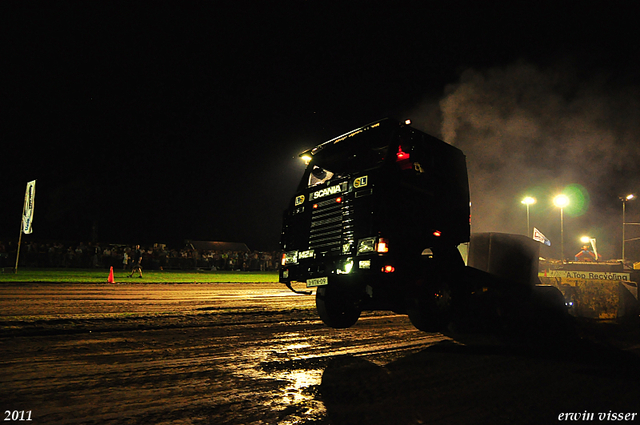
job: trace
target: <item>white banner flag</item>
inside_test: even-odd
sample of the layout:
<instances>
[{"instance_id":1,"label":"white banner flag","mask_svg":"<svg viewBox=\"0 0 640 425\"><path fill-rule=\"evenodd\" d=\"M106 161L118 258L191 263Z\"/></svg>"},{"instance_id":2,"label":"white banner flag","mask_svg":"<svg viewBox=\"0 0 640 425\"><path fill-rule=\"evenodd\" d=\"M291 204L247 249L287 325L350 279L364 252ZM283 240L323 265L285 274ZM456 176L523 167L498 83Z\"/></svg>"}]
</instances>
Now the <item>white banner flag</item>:
<instances>
[{"instance_id":1,"label":"white banner flag","mask_svg":"<svg viewBox=\"0 0 640 425\"><path fill-rule=\"evenodd\" d=\"M32 225L34 209L35 189L35 185L36 181L34 180L27 183L24 203L22 225L22 230L24 234L32 234Z\"/></svg>"},{"instance_id":2,"label":"white banner flag","mask_svg":"<svg viewBox=\"0 0 640 425\"><path fill-rule=\"evenodd\" d=\"M533 232L533 239L542 243L548 246L551 246L551 243L548 238L544 235L538 229L534 227Z\"/></svg>"}]
</instances>

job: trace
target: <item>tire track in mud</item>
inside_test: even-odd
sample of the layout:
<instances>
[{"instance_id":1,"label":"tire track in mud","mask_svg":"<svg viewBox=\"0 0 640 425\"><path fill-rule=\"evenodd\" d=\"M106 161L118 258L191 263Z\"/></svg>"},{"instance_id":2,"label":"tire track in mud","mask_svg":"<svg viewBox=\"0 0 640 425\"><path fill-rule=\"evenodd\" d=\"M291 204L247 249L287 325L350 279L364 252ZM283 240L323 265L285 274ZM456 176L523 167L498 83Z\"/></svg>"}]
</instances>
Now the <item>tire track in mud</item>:
<instances>
[{"instance_id":1,"label":"tire track in mud","mask_svg":"<svg viewBox=\"0 0 640 425\"><path fill-rule=\"evenodd\" d=\"M187 293L180 312L168 315L144 314L144 307L137 303L138 317L71 318L59 317L49 319L4 321L13 323L13 329L2 328L3 356L0 360L0 397L3 410L32 410L34 423L209 423L226 424L249 423L324 423L327 415L319 390L325 366L331 359L348 356L364 357L381 364L445 339L442 335L428 335L413 329L405 317L381 313L365 315L353 329L333 330L322 325L309 305L309 297L272 295L267 291L265 297L248 284L250 291L244 298L241 290L218 294L216 302L205 306ZM139 303L149 302L139 293ZM103 304L99 310L105 311L112 307ZM73 310L73 305L67 305L65 311ZM65 303L60 297L54 302Z\"/></svg>"}]
</instances>

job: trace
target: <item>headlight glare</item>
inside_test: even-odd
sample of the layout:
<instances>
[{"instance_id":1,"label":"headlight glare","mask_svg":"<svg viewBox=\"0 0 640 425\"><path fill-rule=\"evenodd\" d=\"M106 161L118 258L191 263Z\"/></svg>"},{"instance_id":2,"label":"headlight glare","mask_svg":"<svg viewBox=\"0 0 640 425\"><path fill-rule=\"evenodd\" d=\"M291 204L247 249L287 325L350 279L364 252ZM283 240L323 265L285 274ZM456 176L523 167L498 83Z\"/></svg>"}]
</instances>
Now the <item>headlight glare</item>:
<instances>
[{"instance_id":1,"label":"headlight glare","mask_svg":"<svg viewBox=\"0 0 640 425\"><path fill-rule=\"evenodd\" d=\"M354 263L353 258L350 257L346 259L346 260L341 267L336 270L338 275L339 274L348 274L352 271Z\"/></svg>"}]
</instances>

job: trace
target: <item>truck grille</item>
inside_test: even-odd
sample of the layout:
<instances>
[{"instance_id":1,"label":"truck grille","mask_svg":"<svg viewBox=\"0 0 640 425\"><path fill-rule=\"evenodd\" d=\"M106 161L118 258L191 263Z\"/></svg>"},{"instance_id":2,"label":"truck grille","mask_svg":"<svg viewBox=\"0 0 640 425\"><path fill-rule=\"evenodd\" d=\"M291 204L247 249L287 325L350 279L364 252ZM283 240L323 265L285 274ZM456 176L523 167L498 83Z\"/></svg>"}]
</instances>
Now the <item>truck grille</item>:
<instances>
[{"instance_id":1,"label":"truck grille","mask_svg":"<svg viewBox=\"0 0 640 425\"><path fill-rule=\"evenodd\" d=\"M317 207L312 211L311 226L309 240L309 248L329 251L340 250L342 242L343 220L343 202L337 202L337 198L334 197L317 203Z\"/></svg>"}]
</instances>

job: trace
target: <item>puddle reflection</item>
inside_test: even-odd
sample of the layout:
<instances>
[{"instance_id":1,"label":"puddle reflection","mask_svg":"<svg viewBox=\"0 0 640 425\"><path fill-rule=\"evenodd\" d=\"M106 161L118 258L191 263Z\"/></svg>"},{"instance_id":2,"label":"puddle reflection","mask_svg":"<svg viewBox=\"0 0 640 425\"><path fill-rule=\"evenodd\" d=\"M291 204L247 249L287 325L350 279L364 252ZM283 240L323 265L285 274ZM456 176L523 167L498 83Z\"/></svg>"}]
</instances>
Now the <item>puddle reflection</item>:
<instances>
[{"instance_id":1,"label":"puddle reflection","mask_svg":"<svg viewBox=\"0 0 640 425\"><path fill-rule=\"evenodd\" d=\"M271 339L258 346L252 345L241 349L237 356L239 360L233 367L232 373L254 379L266 379L279 383L279 389L274 392L270 404L271 408L282 411L284 417L278 422L284 424L303 423L309 420L318 420L324 417L326 412L323 402L319 400L318 394L324 370L324 364L318 364L317 360L308 358L309 350L312 346L310 339L301 332L288 332L273 335Z\"/></svg>"}]
</instances>

